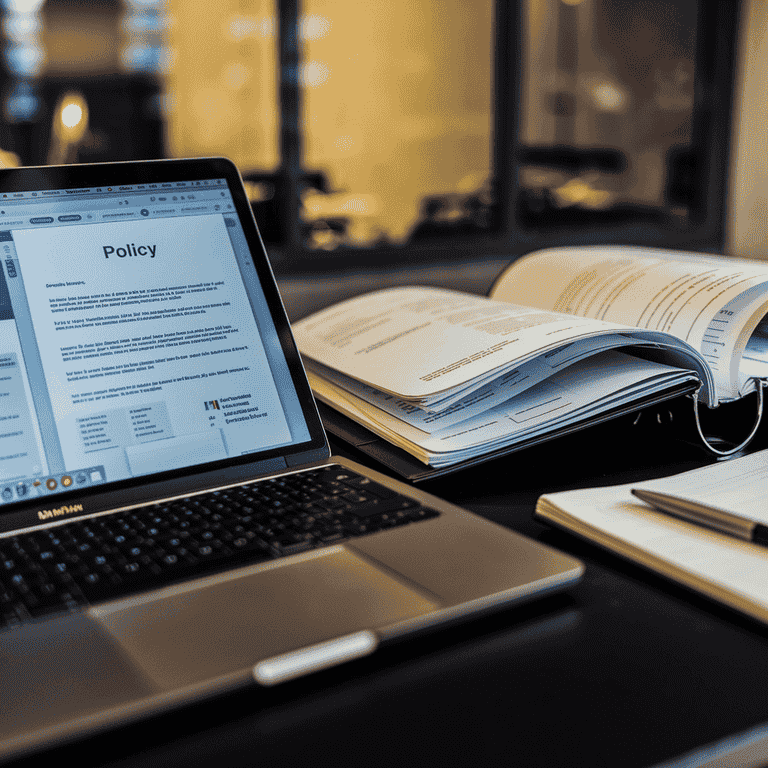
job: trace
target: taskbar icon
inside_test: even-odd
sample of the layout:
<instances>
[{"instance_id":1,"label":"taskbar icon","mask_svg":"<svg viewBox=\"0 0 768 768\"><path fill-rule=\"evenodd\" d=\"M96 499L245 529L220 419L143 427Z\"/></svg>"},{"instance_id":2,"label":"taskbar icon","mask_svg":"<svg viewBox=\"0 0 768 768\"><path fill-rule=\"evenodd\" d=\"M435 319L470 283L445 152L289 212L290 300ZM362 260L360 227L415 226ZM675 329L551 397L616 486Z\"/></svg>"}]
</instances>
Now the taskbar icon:
<instances>
[{"instance_id":1,"label":"taskbar icon","mask_svg":"<svg viewBox=\"0 0 768 768\"><path fill-rule=\"evenodd\" d=\"M0 486L0 503L7 503L24 500L59 491L77 487L86 487L103 483L105 479L104 466L97 466L82 469L69 473L41 478L39 477L13 481Z\"/></svg>"}]
</instances>

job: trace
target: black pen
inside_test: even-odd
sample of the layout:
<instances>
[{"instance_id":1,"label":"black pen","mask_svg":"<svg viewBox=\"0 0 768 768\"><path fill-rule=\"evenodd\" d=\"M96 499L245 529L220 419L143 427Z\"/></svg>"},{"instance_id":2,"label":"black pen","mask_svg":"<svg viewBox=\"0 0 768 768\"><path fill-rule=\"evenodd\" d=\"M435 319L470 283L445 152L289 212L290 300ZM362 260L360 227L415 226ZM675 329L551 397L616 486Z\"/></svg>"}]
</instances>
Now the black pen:
<instances>
[{"instance_id":1,"label":"black pen","mask_svg":"<svg viewBox=\"0 0 768 768\"><path fill-rule=\"evenodd\" d=\"M738 516L718 508L706 506L699 502L659 492L642 489L632 489L631 493L658 510L684 519L694 523L734 537L768 547L768 526L746 517Z\"/></svg>"}]
</instances>

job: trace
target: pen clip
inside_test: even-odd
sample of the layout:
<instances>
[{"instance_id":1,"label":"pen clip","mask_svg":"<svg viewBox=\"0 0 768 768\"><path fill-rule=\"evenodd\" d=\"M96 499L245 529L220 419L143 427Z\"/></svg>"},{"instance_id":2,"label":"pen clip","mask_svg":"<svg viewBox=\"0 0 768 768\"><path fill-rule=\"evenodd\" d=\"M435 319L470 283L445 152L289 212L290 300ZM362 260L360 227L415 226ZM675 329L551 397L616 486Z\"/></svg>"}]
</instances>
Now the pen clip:
<instances>
[{"instance_id":1,"label":"pen clip","mask_svg":"<svg viewBox=\"0 0 768 768\"><path fill-rule=\"evenodd\" d=\"M762 417L764 397L763 392L764 388L768 385L768 380L761 378L754 378L757 388L757 410L756 419L752 429L746 439L736 446L727 450L721 450L713 446L708 440L703 433L699 418L698 405L699 404L698 397L701 387L692 394L695 422L698 433L706 448L718 456L723 457L730 456L745 448L753 439L760 425Z\"/></svg>"}]
</instances>

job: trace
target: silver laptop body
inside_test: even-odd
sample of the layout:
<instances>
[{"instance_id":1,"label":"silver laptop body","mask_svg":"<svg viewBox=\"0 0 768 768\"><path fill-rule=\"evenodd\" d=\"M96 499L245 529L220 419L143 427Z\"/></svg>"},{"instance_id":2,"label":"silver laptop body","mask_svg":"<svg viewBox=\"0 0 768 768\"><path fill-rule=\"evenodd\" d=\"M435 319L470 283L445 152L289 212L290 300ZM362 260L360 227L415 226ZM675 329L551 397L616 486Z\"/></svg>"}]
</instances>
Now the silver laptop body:
<instances>
[{"instance_id":1,"label":"silver laptop body","mask_svg":"<svg viewBox=\"0 0 768 768\"><path fill-rule=\"evenodd\" d=\"M29 531L64 531L67 523L129 514L150 504L208 493L330 465L342 476L356 472L437 512L437 516L277 558L182 579L116 599L29 620L12 620L0 633L0 757L7 758L241 686L271 685L371 653L382 643L564 588L578 580L584 568L578 561L340 456L332 458L236 167L222 158L4 170L0 174L0 550L5 557ZM0 614L14 604L0 561Z\"/></svg>"}]
</instances>

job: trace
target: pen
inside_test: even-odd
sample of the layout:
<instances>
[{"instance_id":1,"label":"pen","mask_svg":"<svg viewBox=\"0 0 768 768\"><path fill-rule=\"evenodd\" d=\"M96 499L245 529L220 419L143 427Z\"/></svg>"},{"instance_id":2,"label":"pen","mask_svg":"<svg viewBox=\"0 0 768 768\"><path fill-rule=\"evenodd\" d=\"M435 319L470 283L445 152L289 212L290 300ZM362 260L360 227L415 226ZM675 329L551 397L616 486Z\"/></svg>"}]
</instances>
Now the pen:
<instances>
[{"instance_id":1,"label":"pen","mask_svg":"<svg viewBox=\"0 0 768 768\"><path fill-rule=\"evenodd\" d=\"M705 506L698 502L655 491L643 489L632 489L632 494L658 510L684 519L713 530L764 546L768 546L768 526L717 508Z\"/></svg>"}]
</instances>

